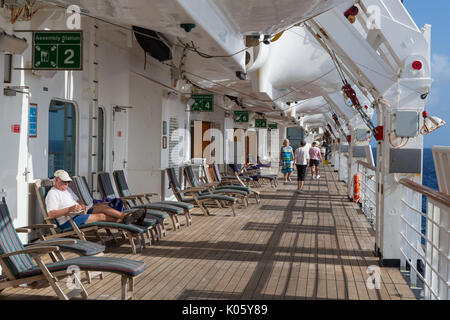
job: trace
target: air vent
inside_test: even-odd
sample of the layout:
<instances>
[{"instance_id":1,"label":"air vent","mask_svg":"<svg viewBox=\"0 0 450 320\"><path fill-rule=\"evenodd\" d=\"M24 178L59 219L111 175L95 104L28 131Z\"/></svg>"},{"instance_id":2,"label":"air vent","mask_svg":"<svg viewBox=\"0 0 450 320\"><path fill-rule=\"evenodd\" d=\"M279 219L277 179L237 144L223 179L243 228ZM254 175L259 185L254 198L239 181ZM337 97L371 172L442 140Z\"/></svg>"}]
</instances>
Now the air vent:
<instances>
[{"instance_id":1,"label":"air vent","mask_svg":"<svg viewBox=\"0 0 450 320\"><path fill-rule=\"evenodd\" d=\"M161 36L155 31L135 26L132 27L135 32L135 36L139 44L145 52L149 53L152 57L160 61L166 61L172 59L172 55L170 49L166 44Z\"/></svg>"}]
</instances>

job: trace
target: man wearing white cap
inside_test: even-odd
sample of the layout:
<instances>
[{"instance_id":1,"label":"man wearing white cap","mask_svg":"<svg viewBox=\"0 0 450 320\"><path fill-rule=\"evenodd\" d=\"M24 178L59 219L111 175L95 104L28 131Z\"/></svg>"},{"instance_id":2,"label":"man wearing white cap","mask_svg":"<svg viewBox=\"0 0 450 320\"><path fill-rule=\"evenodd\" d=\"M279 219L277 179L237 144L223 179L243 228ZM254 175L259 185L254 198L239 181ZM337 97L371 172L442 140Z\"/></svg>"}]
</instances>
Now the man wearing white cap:
<instances>
[{"instance_id":1,"label":"man wearing white cap","mask_svg":"<svg viewBox=\"0 0 450 320\"><path fill-rule=\"evenodd\" d=\"M126 214L116 210L106 205L100 205L92 206L89 208L84 205L68 186L72 180L67 172L63 170L59 170L54 173L54 186L48 193L45 200L49 218L57 220L62 229L71 227L70 221L66 216L68 213L79 212L80 215L72 216L73 221L78 225L100 221L115 222L122 222Z\"/></svg>"}]
</instances>

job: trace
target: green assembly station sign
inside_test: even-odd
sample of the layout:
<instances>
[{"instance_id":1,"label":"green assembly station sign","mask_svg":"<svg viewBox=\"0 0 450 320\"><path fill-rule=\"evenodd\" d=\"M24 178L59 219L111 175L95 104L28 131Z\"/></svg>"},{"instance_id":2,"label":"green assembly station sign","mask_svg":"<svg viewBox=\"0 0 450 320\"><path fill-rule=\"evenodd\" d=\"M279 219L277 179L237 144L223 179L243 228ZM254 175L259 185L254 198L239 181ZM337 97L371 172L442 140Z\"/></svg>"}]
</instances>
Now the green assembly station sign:
<instances>
[{"instance_id":1,"label":"green assembly station sign","mask_svg":"<svg viewBox=\"0 0 450 320\"><path fill-rule=\"evenodd\" d=\"M269 124L268 128L271 130L276 130L277 128L277 124Z\"/></svg>"},{"instance_id":2,"label":"green assembly station sign","mask_svg":"<svg viewBox=\"0 0 450 320\"><path fill-rule=\"evenodd\" d=\"M267 128L267 119L255 119L255 128Z\"/></svg>"},{"instance_id":3,"label":"green assembly station sign","mask_svg":"<svg viewBox=\"0 0 450 320\"><path fill-rule=\"evenodd\" d=\"M234 122L243 122L241 123L249 122L249 115L248 111L234 111Z\"/></svg>"},{"instance_id":4,"label":"green assembly station sign","mask_svg":"<svg viewBox=\"0 0 450 320\"><path fill-rule=\"evenodd\" d=\"M82 70L83 35L83 31L41 31L33 33L33 69L44 70Z\"/></svg>"},{"instance_id":5,"label":"green assembly station sign","mask_svg":"<svg viewBox=\"0 0 450 320\"><path fill-rule=\"evenodd\" d=\"M210 94L196 94L192 95L192 97L195 101L191 108L191 111L209 112L213 112L214 95Z\"/></svg>"}]
</instances>

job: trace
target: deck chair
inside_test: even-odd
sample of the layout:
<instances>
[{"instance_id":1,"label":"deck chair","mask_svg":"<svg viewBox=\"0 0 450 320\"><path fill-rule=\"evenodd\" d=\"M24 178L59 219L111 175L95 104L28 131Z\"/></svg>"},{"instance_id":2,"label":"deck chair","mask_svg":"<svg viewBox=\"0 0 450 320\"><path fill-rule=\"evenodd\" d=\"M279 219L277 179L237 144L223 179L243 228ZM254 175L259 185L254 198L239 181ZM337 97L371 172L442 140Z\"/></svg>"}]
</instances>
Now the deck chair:
<instances>
[{"instance_id":1,"label":"deck chair","mask_svg":"<svg viewBox=\"0 0 450 320\"><path fill-rule=\"evenodd\" d=\"M194 207L194 205L187 203L176 201L161 201L153 202L151 197L159 197L159 194L157 193L133 194L128 186L126 178L123 170L117 170L113 172L114 179L117 189L121 197L136 197L135 205L140 205L155 204L166 205L178 207L182 208L184 212L186 220L186 225L188 226L192 224L192 220L190 212ZM154 216L156 218L162 219L161 224L164 228L163 220L167 218L165 216L164 218L152 215L152 212L149 212L150 216ZM161 212L163 214L168 217L167 213Z\"/></svg>"},{"instance_id":2,"label":"deck chair","mask_svg":"<svg viewBox=\"0 0 450 320\"><path fill-rule=\"evenodd\" d=\"M99 222L84 224L78 226L72 219L71 217L77 215L77 213L69 213L67 217L71 223L71 227L63 229L56 219L49 218L45 203L45 198L48 192L53 187L53 181L49 180L37 180L35 183L35 189L39 205L45 222L51 225L56 225L57 229L50 229L51 235L46 238L55 238L65 236L76 236L82 240L86 240L86 232L94 232L98 239L104 244L104 242L98 231L100 229L105 229L108 234L112 234L111 230L119 230L124 233L129 240L133 253L136 254L137 250L136 242L140 248L145 247L146 243L144 237L147 233L148 227L129 224L109 222ZM130 214L137 213L135 212L130 212ZM151 223L151 220L146 222ZM157 224L155 220L153 223Z\"/></svg>"},{"instance_id":3,"label":"deck chair","mask_svg":"<svg viewBox=\"0 0 450 320\"><path fill-rule=\"evenodd\" d=\"M39 225L28 226L17 229L17 232L31 234L29 233L36 232L40 238L31 244L29 245L42 245L51 246L57 243L61 251L49 253L49 255L53 262L64 260L63 252L70 252L80 256L102 256L105 249L104 245L89 241L78 239L65 238L61 237L57 234L56 237L48 236L47 234L49 230L56 229L57 225L47 224L37 224ZM87 276L88 283L91 283L92 277L98 275L102 280L103 276L102 274L90 274L88 271ZM9 211L5 199L2 202L3 210ZM72 240L67 242L60 242L63 240Z\"/></svg>"},{"instance_id":4,"label":"deck chair","mask_svg":"<svg viewBox=\"0 0 450 320\"><path fill-rule=\"evenodd\" d=\"M249 195L248 191L229 188L216 189L216 183L201 183L195 174L192 166L189 165L184 167L185 174L189 183L193 187L202 187L205 189L198 195L218 194L229 195L237 198L241 200L246 207L248 204L248 195Z\"/></svg>"},{"instance_id":5,"label":"deck chair","mask_svg":"<svg viewBox=\"0 0 450 320\"><path fill-rule=\"evenodd\" d=\"M74 266L84 271L110 272L120 274L122 278L121 282L122 286L121 294L122 300L131 299L134 285L134 278L143 272L146 267L144 262L140 261L118 258L98 257L86 256L63 260L47 264L42 259L43 255L52 254L58 255L60 245L75 243L75 240L69 240L67 239L55 241L52 245L41 243L26 247L23 246L13 225L6 203L3 199L0 205L0 255L0 262L5 278L0 280L0 292L9 287L15 287L25 284L36 288L40 283L44 282L52 287L59 299L63 300L67 300L71 297L79 294L87 300L88 294L76 274L69 272L69 267ZM77 288L67 294L63 291L60 284L62 279L70 276L75 283Z\"/></svg>"},{"instance_id":6,"label":"deck chair","mask_svg":"<svg viewBox=\"0 0 450 320\"><path fill-rule=\"evenodd\" d=\"M204 215L210 215L207 205L209 203L214 202L218 207L222 208L226 205L230 205L234 216L236 216L234 207L237 200L236 198L224 195L214 194L204 195L200 195L200 192L205 189L202 187L193 187L182 190L181 186L176 175L174 168L167 168L166 170L167 176L168 174L169 185L178 201L183 202L193 203L203 211ZM184 195L191 195L191 197L187 197Z\"/></svg>"},{"instance_id":7,"label":"deck chair","mask_svg":"<svg viewBox=\"0 0 450 320\"><path fill-rule=\"evenodd\" d=\"M174 230L180 229L180 225L178 215L185 213L182 208L171 205L161 204L155 203L143 205L138 205L136 197L121 197L117 195L112 184L111 178L109 173L105 172L98 173L98 186L103 198L113 199L115 198L119 198L131 209L136 208L148 210L155 210L162 211L170 215Z\"/></svg>"},{"instance_id":8,"label":"deck chair","mask_svg":"<svg viewBox=\"0 0 450 320\"><path fill-rule=\"evenodd\" d=\"M216 180L221 182L224 183L232 183L238 185L257 188L261 187L260 183L252 178L242 175L237 174L231 175L225 175L220 172L218 165L215 162L212 166L213 168L213 172Z\"/></svg>"},{"instance_id":9,"label":"deck chair","mask_svg":"<svg viewBox=\"0 0 450 320\"><path fill-rule=\"evenodd\" d=\"M223 182L220 173L220 171L218 176L216 177L214 173L215 171L215 166L217 167L217 171L219 171L218 168L217 164L213 164L209 166L207 164L203 164L203 169L205 177L207 183L212 183L216 185L215 190L228 189L234 189L244 191L249 195L254 196L256 203L260 203L260 192L251 188L251 187L246 186L242 183L234 182Z\"/></svg>"},{"instance_id":10,"label":"deck chair","mask_svg":"<svg viewBox=\"0 0 450 320\"><path fill-rule=\"evenodd\" d=\"M246 178L246 179L250 178L254 181L258 181L269 182L272 187L277 187L278 183L278 176L276 175L265 175L261 174L256 170L249 170L244 166L240 170L236 164L229 164L229 166L233 171L235 174L235 176L242 178Z\"/></svg>"},{"instance_id":11,"label":"deck chair","mask_svg":"<svg viewBox=\"0 0 450 320\"><path fill-rule=\"evenodd\" d=\"M87 181L84 175L80 177L76 176L72 177L72 181L69 185L74 192L82 201L86 206L94 205L94 198L92 194ZM150 217L146 216L140 226L147 227L147 235L148 243L151 244L153 239L154 242L158 236L152 232L156 230L157 220ZM142 211L143 209L136 208L132 209L121 210L126 213L136 213ZM105 229L106 231L114 240L117 243L114 233L111 232L110 229ZM124 236L126 238L130 238L130 234L126 234L123 229L118 229ZM144 249L147 242L144 237L140 234L141 240L144 244ZM108 201L103 204L108 205Z\"/></svg>"}]
</instances>

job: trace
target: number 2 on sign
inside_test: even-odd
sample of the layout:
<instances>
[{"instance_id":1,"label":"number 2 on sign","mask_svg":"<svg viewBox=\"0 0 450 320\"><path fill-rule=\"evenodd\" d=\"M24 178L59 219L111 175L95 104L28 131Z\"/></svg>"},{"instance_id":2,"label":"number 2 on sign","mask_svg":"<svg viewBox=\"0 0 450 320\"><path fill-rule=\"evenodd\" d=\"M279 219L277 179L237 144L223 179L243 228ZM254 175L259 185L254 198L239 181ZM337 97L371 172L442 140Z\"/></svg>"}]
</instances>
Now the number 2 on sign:
<instances>
[{"instance_id":1,"label":"number 2 on sign","mask_svg":"<svg viewBox=\"0 0 450 320\"><path fill-rule=\"evenodd\" d=\"M65 64L72 64L76 63L72 60L75 54L74 50L70 49L67 49L64 53L65 56L69 55L68 56L64 61Z\"/></svg>"}]
</instances>

